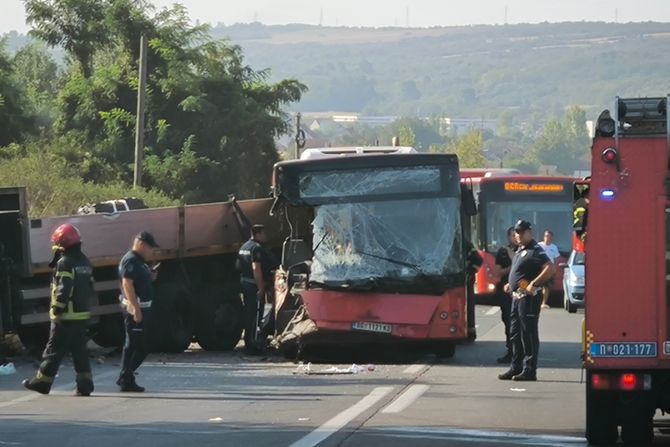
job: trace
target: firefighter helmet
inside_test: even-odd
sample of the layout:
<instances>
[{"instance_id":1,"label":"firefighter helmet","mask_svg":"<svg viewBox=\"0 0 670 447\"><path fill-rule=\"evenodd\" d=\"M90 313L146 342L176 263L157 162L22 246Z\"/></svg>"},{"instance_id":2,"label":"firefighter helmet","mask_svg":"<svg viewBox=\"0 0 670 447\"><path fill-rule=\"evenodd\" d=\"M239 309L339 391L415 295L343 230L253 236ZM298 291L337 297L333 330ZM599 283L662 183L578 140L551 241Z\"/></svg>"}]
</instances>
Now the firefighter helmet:
<instances>
[{"instance_id":1,"label":"firefighter helmet","mask_svg":"<svg viewBox=\"0 0 670 447\"><path fill-rule=\"evenodd\" d=\"M81 243L81 236L79 230L74 226L70 224L63 224L56 229L52 234L51 239L54 249L67 249L73 246Z\"/></svg>"}]
</instances>

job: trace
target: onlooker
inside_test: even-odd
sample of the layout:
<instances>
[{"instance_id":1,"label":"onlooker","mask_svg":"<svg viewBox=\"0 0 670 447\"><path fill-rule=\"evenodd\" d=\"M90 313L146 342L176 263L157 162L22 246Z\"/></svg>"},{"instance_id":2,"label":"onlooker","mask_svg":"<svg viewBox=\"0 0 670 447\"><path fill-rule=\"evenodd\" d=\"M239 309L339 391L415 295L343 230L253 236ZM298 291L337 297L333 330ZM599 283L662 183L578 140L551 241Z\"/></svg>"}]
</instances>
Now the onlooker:
<instances>
[{"instance_id":1,"label":"onlooker","mask_svg":"<svg viewBox=\"0 0 670 447\"><path fill-rule=\"evenodd\" d=\"M553 237L554 235L552 231L547 229L544 233L543 241L538 243L538 244L545 252L547 256L548 256L552 263L556 263L556 262L560 256L559 248L553 243ZM548 301L550 293L550 287L548 286L543 288L543 294L542 309L549 309ZM554 279L550 278L550 283Z\"/></svg>"}]
</instances>

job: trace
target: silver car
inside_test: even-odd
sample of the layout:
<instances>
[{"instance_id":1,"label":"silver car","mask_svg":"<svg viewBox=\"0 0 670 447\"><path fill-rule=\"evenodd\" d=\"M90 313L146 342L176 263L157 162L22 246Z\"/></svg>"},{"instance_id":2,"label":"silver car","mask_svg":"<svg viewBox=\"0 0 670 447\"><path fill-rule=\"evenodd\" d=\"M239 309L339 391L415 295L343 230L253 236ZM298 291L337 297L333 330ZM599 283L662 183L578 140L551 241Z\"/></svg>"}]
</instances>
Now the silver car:
<instances>
[{"instance_id":1,"label":"silver car","mask_svg":"<svg viewBox=\"0 0 670 447\"><path fill-rule=\"evenodd\" d=\"M575 313L580 308L584 308L585 290L585 252L572 251L567 263L559 265L565 269L563 279L564 301L564 308L570 313Z\"/></svg>"}]
</instances>

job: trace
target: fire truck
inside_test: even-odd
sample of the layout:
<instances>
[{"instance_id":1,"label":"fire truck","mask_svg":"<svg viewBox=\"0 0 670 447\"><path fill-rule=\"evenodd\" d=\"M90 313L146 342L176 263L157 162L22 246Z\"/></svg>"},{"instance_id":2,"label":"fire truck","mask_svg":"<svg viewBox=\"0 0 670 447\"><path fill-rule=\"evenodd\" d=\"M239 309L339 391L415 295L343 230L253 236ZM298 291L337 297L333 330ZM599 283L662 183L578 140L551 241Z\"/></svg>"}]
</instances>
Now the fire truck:
<instances>
[{"instance_id":1,"label":"fire truck","mask_svg":"<svg viewBox=\"0 0 670 447\"><path fill-rule=\"evenodd\" d=\"M498 249L507 245L507 231L520 217L533 223L536 238L541 241L544 231L549 228L554 234L554 243L558 246L561 256L556 262L561 263L566 261L572 248L573 178L558 176L544 176L522 175L510 170L461 170L462 183L471 184L478 203L478 215L471 220L472 226L470 231L484 261L482 268L476 273L475 294L479 302L493 302L496 284L500 279L495 270L495 255ZM551 285L552 296L562 295L563 270L558 269Z\"/></svg>"},{"instance_id":2,"label":"fire truck","mask_svg":"<svg viewBox=\"0 0 670 447\"><path fill-rule=\"evenodd\" d=\"M291 357L307 346L362 344L418 344L444 356L453 356L456 342L467 338L466 287L464 250L468 227L464 223L476 210L471 190L460 186L457 156L444 154L420 154L410 148L390 147L386 148L330 149L314 149L300 160L278 163L274 170L275 212L280 212L291 225L291 236L284 245L281 267L277 275L275 315L278 347ZM307 210L310 220L301 226L294 216L301 210Z\"/></svg>"},{"instance_id":3,"label":"fire truck","mask_svg":"<svg viewBox=\"0 0 670 447\"><path fill-rule=\"evenodd\" d=\"M597 121L592 150L592 173L587 211L588 217L585 240L586 272L585 348L586 386L586 437L591 444L605 444L617 442L620 426L623 442L632 445L650 444L654 437L653 418L656 410L670 411L670 184L669 166L670 118L668 111L669 97L627 99L617 98L613 111L604 111Z\"/></svg>"},{"instance_id":4,"label":"fire truck","mask_svg":"<svg viewBox=\"0 0 670 447\"><path fill-rule=\"evenodd\" d=\"M118 262L129 248L134 236L144 230L153 233L160 245L155 261L160 262L154 307L156 326L151 329L153 350L167 352L181 352L195 340L206 350L227 350L237 346L242 330L241 304L238 287L239 281L234 265L238 248L249 236L250 223L264 223L268 232L268 247L280 253L282 242L289 233L285 222L269 216L272 198L174 207L32 219L28 218L28 199L24 188L6 188L0 191L0 335L17 331L25 345L42 349L48 335L50 270L48 266L53 254L50 239L51 232L61 224L70 223L78 227L82 235L83 249L93 264L97 293L91 305L92 320L91 335L94 341L104 347L121 346L124 338L119 302Z\"/></svg>"}]
</instances>

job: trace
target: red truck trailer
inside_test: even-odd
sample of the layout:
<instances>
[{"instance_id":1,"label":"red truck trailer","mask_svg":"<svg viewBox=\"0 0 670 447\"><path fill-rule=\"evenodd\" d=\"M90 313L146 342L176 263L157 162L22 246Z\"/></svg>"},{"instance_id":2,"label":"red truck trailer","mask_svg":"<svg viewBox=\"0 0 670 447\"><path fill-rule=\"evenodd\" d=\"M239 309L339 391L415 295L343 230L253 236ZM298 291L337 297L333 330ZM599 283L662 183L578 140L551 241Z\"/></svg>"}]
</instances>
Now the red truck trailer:
<instances>
[{"instance_id":1,"label":"red truck trailer","mask_svg":"<svg viewBox=\"0 0 670 447\"><path fill-rule=\"evenodd\" d=\"M312 223L300 229L297 225L285 246L281 271L277 274L276 299L277 345L293 355L295 350L309 345L361 343L399 344L403 342L421 344L442 355L453 356L456 342L467 338L465 267L466 214L475 208L472 193L460 186L457 156L444 154L419 154L405 148L396 148L384 154L369 153L361 149L357 154L320 156L305 160L283 162L275 165L274 186L279 209L290 222L297 211L307 209Z\"/></svg>"},{"instance_id":2,"label":"red truck trailer","mask_svg":"<svg viewBox=\"0 0 670 447\"><path fill-rule=\"evenodd\" d=\"M670 412L670 209L669 142L670 118L667 110L669 99L663 98L617 99L612 113L605 111L598 118L592 149L592 173L587 212L588 217L585 242L586 268L585 346L586 386L586 437L591 444L607 444L617 442L619 426L624 443L643 446L652 442L654 435L653 418L657 409Z\"/></svg>"},{"instance_id":3,"label":"red truck trailer","mask_svg":"<svg viewBox=\"0 0 670 447\"><path fill-rule=\"evenodd\" d=\"M239 341L242 329L241 308L238 287L239 280L234 264L238 248L249 236L249 223L263 223L268 230L270 248L279 252L282 242L289 233L286 222L269 216L272 198L153 209L144 209L118 212L31 219L27 215L27 196L24 188L4 188L0 193L0 332L18 331L24 344L42 348L48 333L48 323L50 271L48 265L52 257L50 233L62 223L71 223L79 228L83 239L83 249L93 264L97 295L91 306L92 319L91 336L101 346L119 346L123 344L124 334L118 301L119 291L117 265L137 233L143 230L153 232L160 245L156 260L161 262L156 288L155 311L157 315L153 342L154 350L174 352L183 351L194 340L207 350L231 350Z\"/></svg>"}]
</instances>

